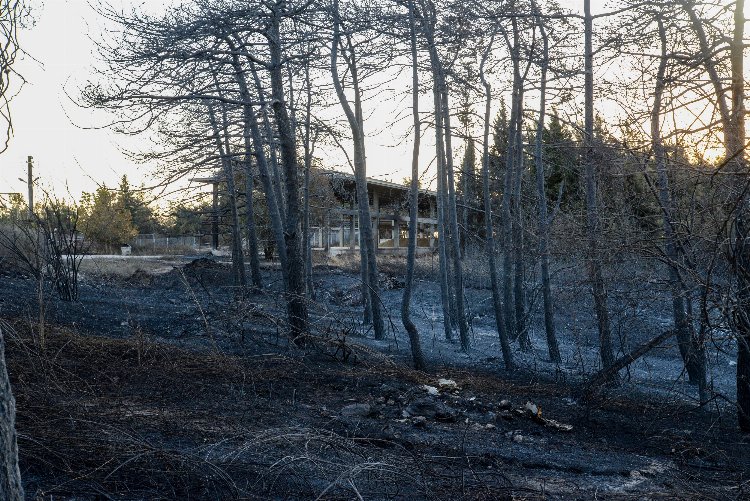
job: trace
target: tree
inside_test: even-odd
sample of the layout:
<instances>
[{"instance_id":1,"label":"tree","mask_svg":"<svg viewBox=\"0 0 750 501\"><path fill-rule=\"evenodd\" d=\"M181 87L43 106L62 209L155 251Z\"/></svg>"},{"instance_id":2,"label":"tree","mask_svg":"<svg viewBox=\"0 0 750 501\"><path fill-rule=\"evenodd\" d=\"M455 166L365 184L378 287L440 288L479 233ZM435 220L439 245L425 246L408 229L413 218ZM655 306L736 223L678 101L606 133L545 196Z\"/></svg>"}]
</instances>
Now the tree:
<instances>
[{"instance_id":1,"label":"tree","mask_svg":"<svg viewBox=\"0 0 750 501\"><path fill-rule=\"evenodd\" d=\"M589 278L591 282L599 336L600 355L603 368L607 369L614 364L614 355L612 345L612 339L606 290L602 273L602 266L599 254L599 243L601 228L601 224L597 198L597 187L595 170L594 141L594 90L593 67L593 19L591 13L591 0L584 0L584 34L585 38L584 51L584 97L585 101L584 110L585 120L583 138L583 159L586 188L587 228L589 249L588 264Z\"/></svg>"},{"instance_id":2,"label":"tree","mask_svg":"<svg viewBox=\"0 0 750 501\"><path fill-rule=\"evenodd\" d=\"M82 194L81 204L83 212L81 227L84 233L90 240L103 246L107 252L112 252L113 246L126 243L137 234L137 229L133 226L131 214L124 205L122 200L115 191L109 189L105 186L100 186L93 194L87 193Z\"/></svg>"},{"instance_id":3,"label":"tree","mask_svg":"<svg viewBox=\"0 0 750 501\"><path fill-rule=\"evenodd\" d=\"M5 340L1 329L0 331L0 498L9 501L23 501L24 493L18 463L18 452L15 425L15 403L5 362ZM0 32L3 40L0 46L0 117L5 123L6 139L1 152L7 148L12 132L12 123L9 109L11 97L10 86L17 76L13 69L15 58L20 48L18 38L18 28L28 17L28 7L23 0L1 0L0 5Z\"/></svg>"},{"instance_id":4,"label":"tree","mask_svg":"<svg viewBox=\"0 0 750 501\"><path fill-rule=\"evenodd\" d=\"M547 76L549 61L549 39L543 20L537 15L537 20L543 44L543 51L540 63L541 68L540 85L539 110L535 146L535 163L538 206L539 232L539 252L541 263L542 286L544 306L545 328L549 356L552 361L558 364L562 361L555 331L554 318L554 308L551 291L549 265L549 226L545 180L545 170L543 152L543 135L545 127Z\"/></svg>"},{"instance_id":5,"label":"tree","mask_svg":"<svg viewBox=\"0 0 750 501\"><path fill-rule=\"evenodd\" d=\"M333 18L334 32L331 44L331 72L337 97L346 115L352 134L354 153L353 157L356 191L360 225L360 249L363 283L368 285L364 301L371 314L375 338L382 340L385 336L385 328L382 316L380 303L377 266L367 190L364 118L357 59L357 50L354 44L352 33L342 33L343 29L338 0L333 1ZM351 82L354 105L353 109L346 95L338 69L339 51L345 51L344 58Z\"/></svg>"},{"instance_id":6,"label":"tree","mask_svg":"<svg viewBox=\"0 0 750 501\"><path fill-rule=\"evenodd\" d=\"M409 14L410 45L412 56L412 108L414 131L414 143L412 157L411 176L409 196L409 241L407 255L407 271L405 285L402 299L401 312L402 322L409 336L414 364L417 369L422 369L426 366L417 329L410 317L410 305L413 283L416 251L419 179L419 171L418 167L420 144L419 92L418 57L416 34L416 25L414 13L414 0L409 0L408 6Z\"/></svg>"},{"instance_id":7,"label":"tree","mask_svg":"<svg viewBox=\"0 0 750 501\"><path fill-rule=\"evenodd\" d=\"M118 190L118 195L125 209L130 213L133 226L139 234L157 233L160 229L159 222L155 213L146 200L144 194L144 189L133 190L128 180L127 175L123 175L120 182Z\"/></svg>"}]
</instances>

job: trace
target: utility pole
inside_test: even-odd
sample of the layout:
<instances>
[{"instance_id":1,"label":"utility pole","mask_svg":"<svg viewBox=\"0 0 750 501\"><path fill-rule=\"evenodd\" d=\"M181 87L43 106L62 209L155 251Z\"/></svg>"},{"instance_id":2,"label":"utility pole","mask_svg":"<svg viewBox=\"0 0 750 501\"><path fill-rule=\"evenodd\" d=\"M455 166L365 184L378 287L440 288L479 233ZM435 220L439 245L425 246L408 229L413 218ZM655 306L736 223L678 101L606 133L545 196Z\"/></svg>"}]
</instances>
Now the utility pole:
<instances>
[{"instance_id":1,"label":"utility pole","mask_svg":"<svg viewBox=\"0 0 750 501\"><path fill-rule=\"evenodd\" d=\"M28 198L28 203L29 219L32 220L34 219L34 209L33 186L33 157L28 155L27 160L27 176Z\"/></svg>"}]
</instances>

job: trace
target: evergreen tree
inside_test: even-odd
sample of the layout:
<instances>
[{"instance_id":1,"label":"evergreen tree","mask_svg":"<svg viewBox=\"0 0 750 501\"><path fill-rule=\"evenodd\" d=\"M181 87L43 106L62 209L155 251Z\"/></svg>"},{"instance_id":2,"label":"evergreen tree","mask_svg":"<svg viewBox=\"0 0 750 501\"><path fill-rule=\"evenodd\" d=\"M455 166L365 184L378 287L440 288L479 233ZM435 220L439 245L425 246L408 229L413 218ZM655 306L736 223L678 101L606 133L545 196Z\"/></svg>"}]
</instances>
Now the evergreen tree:
<instances>
[{"instance_id":1,"label":"evergreen tree","mask_svg":"<svg viewBox=\"0 0 750 501\"><path fill-rule=\"evenodd\" d=\"M105 186L100 186L94 194L84 193L82 197L83 216L82 227L85 235L93 241L104 246L107 251L111 252L113 246L125 243L136 235L137 231L133 224L131 214L124 205L121 197L119 197Z\"/></svg>"},{"instance_id":2,"label":"evergreen tree","mask_svg":"<svg viewBox=\"0 0 750 501\"><path fill-rule=\"evenodd\" d=\"M552 204L556 203L562 184L562 205L569 207L573 204L581 202L580 174L578 156L574 144L573 136L569 129L563 124L556 110L549 115L548 125L545 127L543 140L547 174L546 189L548 201Z\"/></svg>"},{"instance_id":3,"label":"evergreen tree","mask_svg":"<svg viewBox=\"0 0 750 501\"><path fill-rule=\"evenodd\" d=\"M132 224L138 233L158 233L161 229L157 217L143 195L143 190L133 190L130 185L126 175L122 175L118 191L118 195L121 202L125 209L130 213Z\"/></svg>"}]
</instances>

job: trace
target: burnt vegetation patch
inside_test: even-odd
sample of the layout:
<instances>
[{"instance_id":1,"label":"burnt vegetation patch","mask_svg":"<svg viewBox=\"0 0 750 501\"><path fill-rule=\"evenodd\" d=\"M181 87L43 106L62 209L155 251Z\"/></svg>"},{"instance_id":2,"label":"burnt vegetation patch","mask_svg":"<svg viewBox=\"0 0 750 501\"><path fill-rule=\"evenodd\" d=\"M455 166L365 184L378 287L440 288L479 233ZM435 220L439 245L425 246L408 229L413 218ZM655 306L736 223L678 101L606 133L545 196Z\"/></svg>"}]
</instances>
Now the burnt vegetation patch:
<instances>
[{"instance_id":1,"label":"burnt vegetation patch","mask_svg":"<svg viewBox=\"0 0 750 501\"><path fill-rule=\"evenodd\" d=\"M25 323L17 322L7 336L8 363L17 400L21 466L29 494L58 499L222 499L310 498L333 499L365 498L498 499L587 498L591 487L615 497L627 485L627 496L657 494L666 499L690 496L710 498L742 497L748 466L745 444L730 419L646 398L613 398L584 408L571 400L565 387L550 381L447 368L423 373L361 354L356 365L341 363L321 354L296 354L274 350L241 357L176 348L163 344L84 336L67 329L51 327L46 346L41 351ZM571 428L545 425L542 417Z\"/></svg>"}]
</instances>

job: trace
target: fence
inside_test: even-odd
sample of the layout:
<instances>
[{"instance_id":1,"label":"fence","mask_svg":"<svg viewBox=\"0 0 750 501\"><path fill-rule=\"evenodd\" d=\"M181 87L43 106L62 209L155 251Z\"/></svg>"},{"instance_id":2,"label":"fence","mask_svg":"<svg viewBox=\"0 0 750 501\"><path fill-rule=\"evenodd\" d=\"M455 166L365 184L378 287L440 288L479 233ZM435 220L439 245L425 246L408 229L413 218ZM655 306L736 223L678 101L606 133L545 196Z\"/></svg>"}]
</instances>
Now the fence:
<instances>
[{"instance_id":1,"label":"fence","mask_svg":"<svg viewBox=\"0 0 750 501\"><path fill-rule=\"evenodd\" d=\"M183 248L188 247L196 249L202 246L202 237L198 236L184 236L170 237L153 234L139 234L134 239L132 243L133 247L140 249L153 249L168 250L171 248Z\"/></svg>"}]
</instances>

